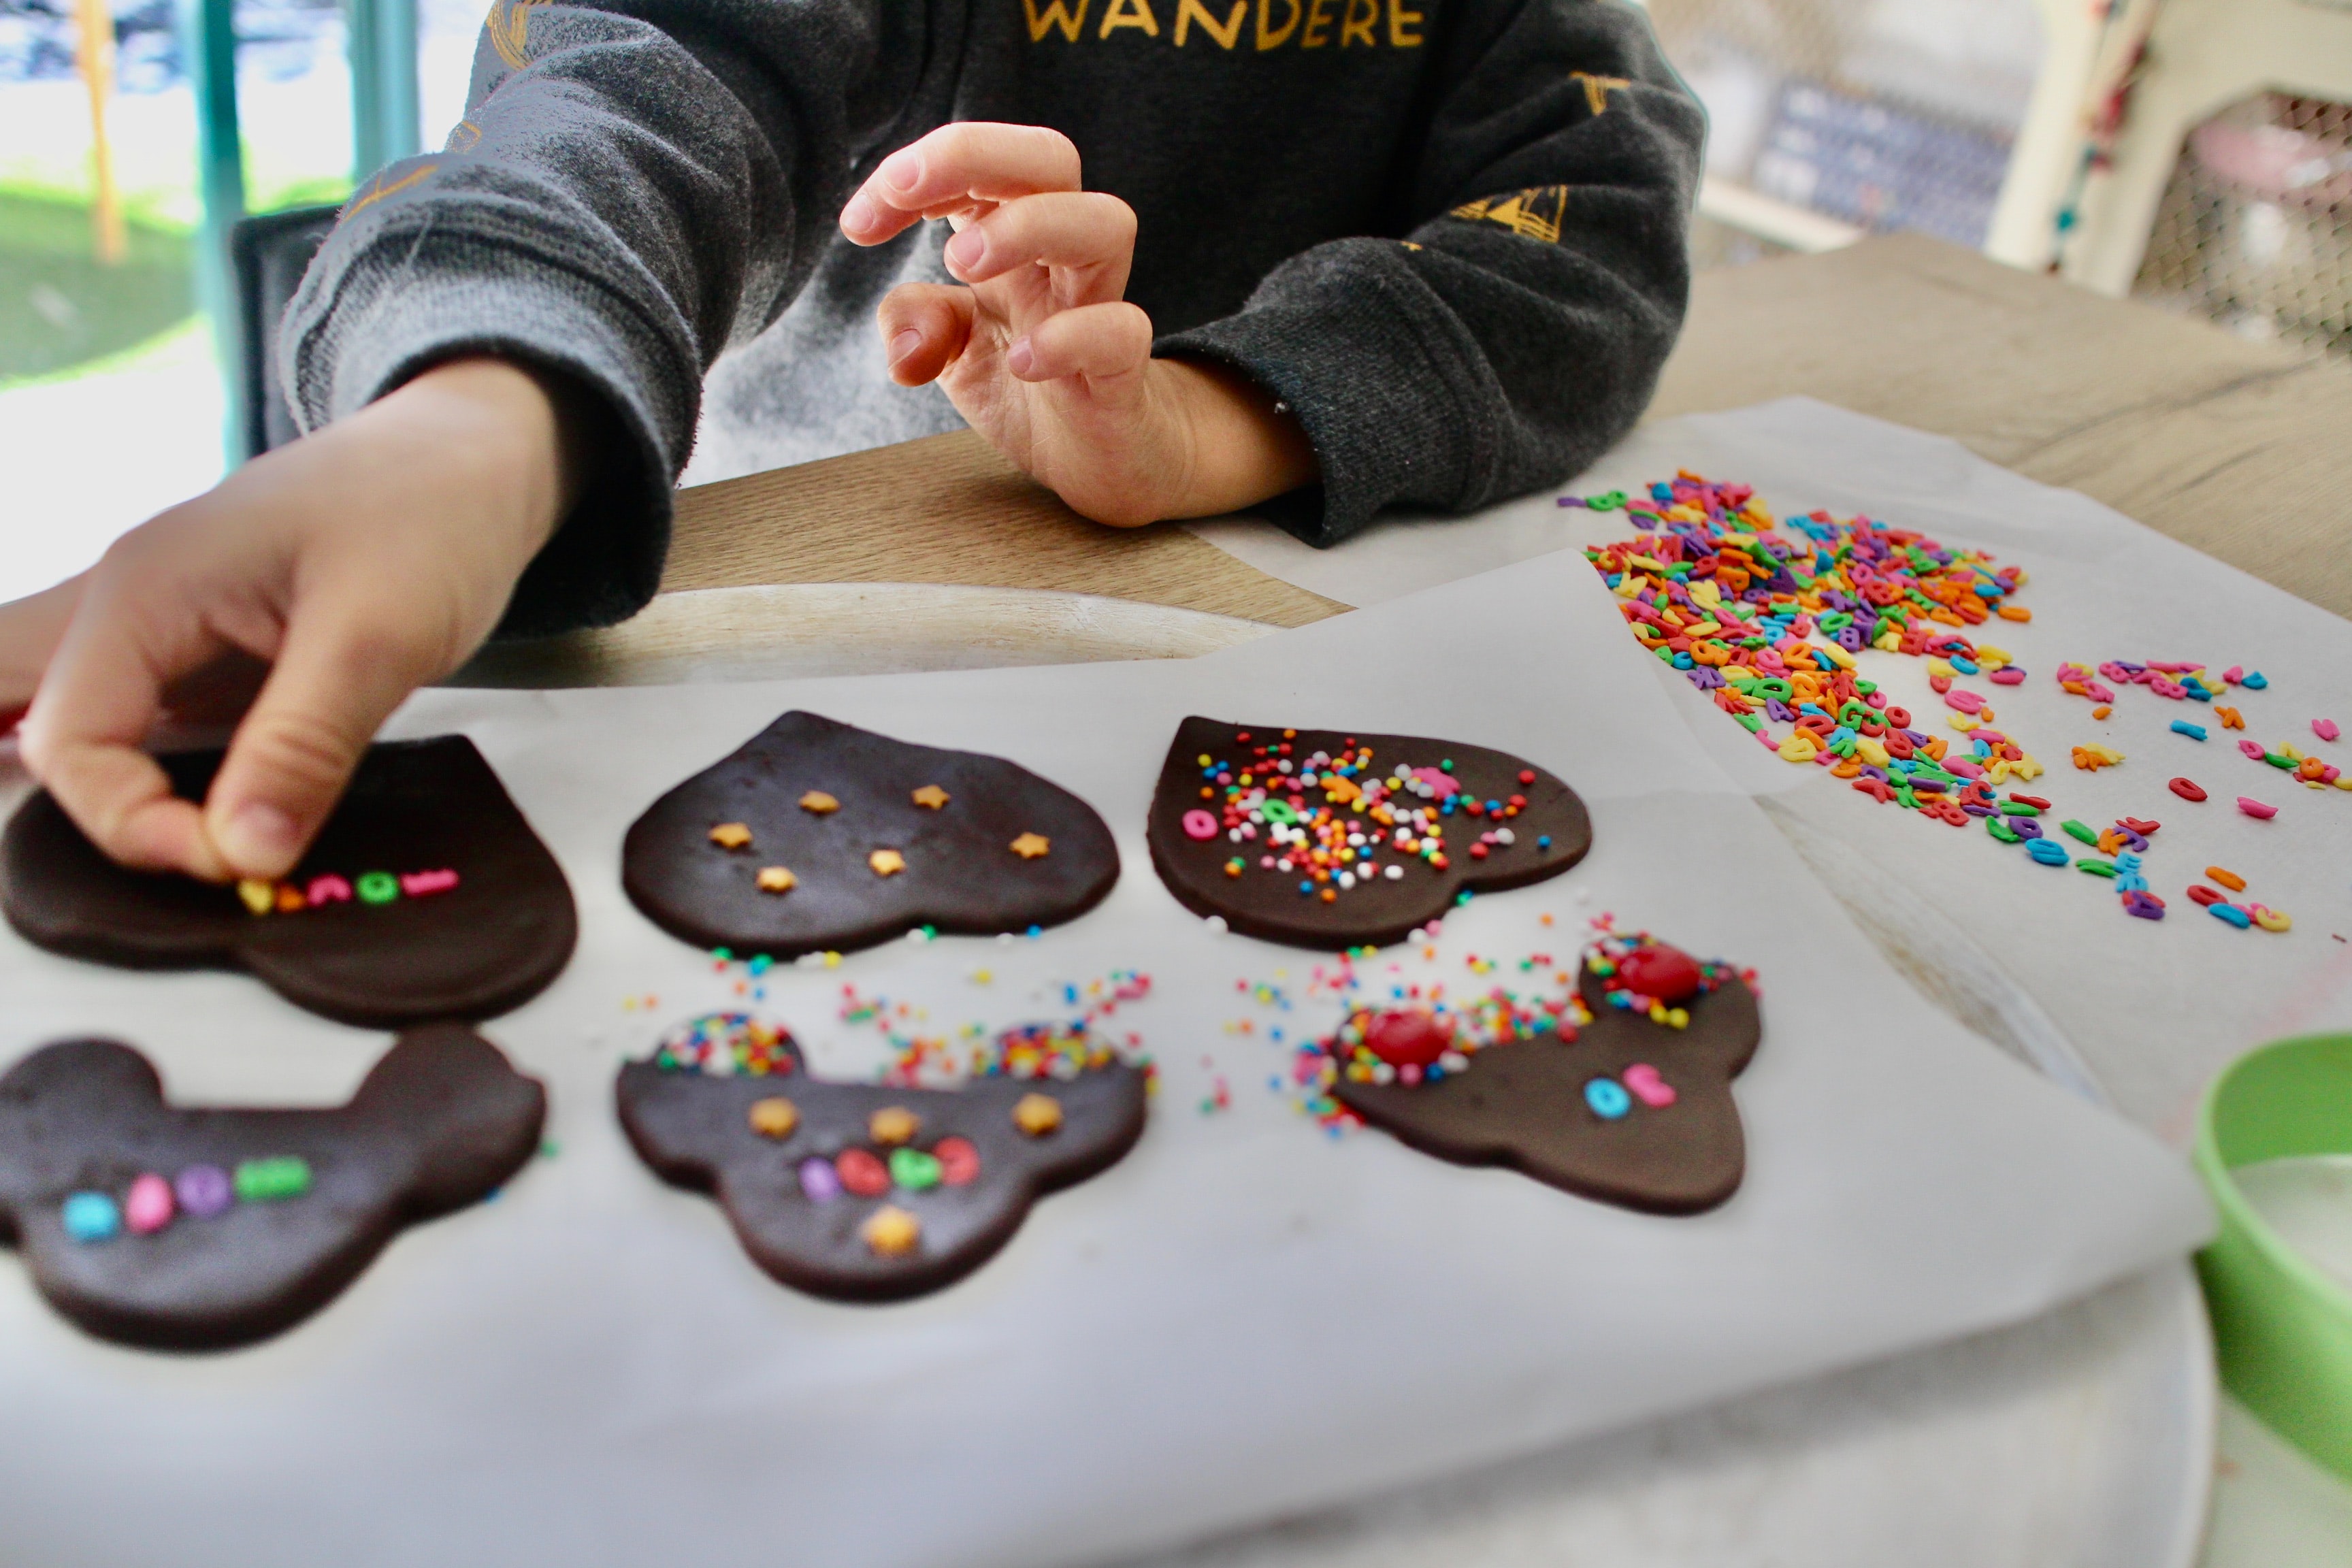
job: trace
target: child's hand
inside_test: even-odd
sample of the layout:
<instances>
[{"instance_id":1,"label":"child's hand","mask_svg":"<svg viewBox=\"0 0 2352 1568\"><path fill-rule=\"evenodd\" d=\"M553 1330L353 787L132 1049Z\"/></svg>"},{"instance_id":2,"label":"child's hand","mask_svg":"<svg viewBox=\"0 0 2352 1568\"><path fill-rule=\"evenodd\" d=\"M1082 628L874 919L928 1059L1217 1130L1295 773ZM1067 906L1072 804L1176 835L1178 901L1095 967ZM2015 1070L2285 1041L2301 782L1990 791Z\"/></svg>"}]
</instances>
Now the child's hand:
<instances>
[{"instance_id":1,"label":"child's hand","mask_svg":"<svg viewBox=\"0 0 2352 1568\"><path fill-rule=\"evenodd\" d=\"M470 359L433 369L358 414L245 466L207 494L164 512L123 538L86 574L50 592L0 607L0 714L31 702L21 729L26 763L101 850L128 866L215 879L278 877L291 868L334 805L381 721L417 686L454 670L492 630L520 574L549 535L568 498L555 403L539 378L499 361ZM195 698L249 697L258 688L204 806L176 799L141 742L158 718Z\"/></svg>"},{"instance_id":2,"label":"child's hand","mask_svg":"<svg viewBox=\"0 0 2352 1568\"><path fill-rule=\"evenodd\" d=\"M842 211L841 230L856 244L880 244L921 218L947 218L959 231L944 252L950 272L971 287L905 284L885 299L878 314L894 379L909 386L938 379L966 420L1083 515L1118 527L1237 510L1314 480L1317 460L1298 425L1247 378L1212 365L1151 357L1152 326L1144 310L1122 300L1137 234L1134 212L1115 195L1081 190L1079 154L1065 135L1046 128L964 121L942 127L887 158Z\"/></svg>"}]
</instances>

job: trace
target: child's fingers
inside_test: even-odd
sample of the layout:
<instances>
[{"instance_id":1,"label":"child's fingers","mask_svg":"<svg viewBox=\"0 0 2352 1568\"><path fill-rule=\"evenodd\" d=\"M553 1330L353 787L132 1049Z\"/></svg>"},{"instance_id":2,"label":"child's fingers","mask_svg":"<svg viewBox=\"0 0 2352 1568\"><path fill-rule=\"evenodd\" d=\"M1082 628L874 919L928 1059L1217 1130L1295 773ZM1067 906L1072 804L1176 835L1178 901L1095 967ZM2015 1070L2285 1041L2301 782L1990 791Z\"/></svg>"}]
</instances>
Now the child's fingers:
<instances>
[{"instance_id":1,"label":"child's fingers","mask_svg":"<svg viewBox=\"0 0 2352 1568\"><path fill-rule=\"evenodd\" d=\"M143 562L144 542L134 536L121 543L90 576L67 629L59 640L22 728L25 761L85 834L109 857L135 868L183 871L217 880L228 873L206 838L196 805L175 798L161 768L140 749L168 684L225 650L225 646L171 591L170 563Z\"/></svg>"},{"instance_id":2,"label":"child's fingers","mask_svg":"<svg viewBox=\"0 0 2352 1568\"><path fill-rule=\"evenodd\" d=\"M1095 384L1141 372L1150 363L1152 330L1148 313L1130 302L1106 302L1062 311L1044 320L1006 351L1006 367L1018 378L1031 383L1083 375Z\"/></svg>"},{"instance_id":3,"label":"child's fingers","mask_svg":"<svg viewBox=\"0 0 2352 1568\"><path fill-rule=\"evenodd\" d=\"M0 605L0 735L7 732L15 719L31 701L49 661L72 618L79 600L87 573L42 592Z\"/></svg>"},{"instance_id":4,"label":"child's fingers","mask_svg":"<svg viewBox=\"0 0 2352 1568\"><path fill-rule=\"evenodd\" d=\"M933 380L964 351L973 327L976 302L970 289L934 284L905 284L890 291L877 310L877 320L892 378L900 385L923 385Z\"/></svg>"},{"instance_id":5,"label":"child's fingers","mask_svg":"<svg viewBox=\"0 0 2352 1568\"><path fill-rule=\"evenodd\" d=\"M861 245L880 244L923 217L947 216L1041 192L1078 190L1081 168L1076 146L1061 132L1044 127L971 121L944 125L886 159L845 206L839 224L845 237Z\"/></svg>"},{"instance_id":6,"label":"child's fingers","mask_svg":"<svg viewBox=\"0 0 2352 1568\"><path fill-rule=\"evenodd\" d=\"M396 602L337 595L298 603L271 673L237 731L205 805L205 827L225 863L239 876L274 878L289 870L329 816L381 723L418 686L445 673L446 647Z\"/></svg>"},{"instance_id":7,"label":"child's fingers","mask_svg":"<svg viewBox=\"0 0 2352 1568\"><path fill-rule=\"evenodd\" d=\"M1081 306L1119 300L1127 283L1136 239L1137 219L1133 209L1118 197L1103 193L1055 192L1009 201L954 236L943 252L951 273L965 283L980 284L1023 267L1042 264L1055 268L1055 298L1066 306Z\"/></svg>"}]
</instances>

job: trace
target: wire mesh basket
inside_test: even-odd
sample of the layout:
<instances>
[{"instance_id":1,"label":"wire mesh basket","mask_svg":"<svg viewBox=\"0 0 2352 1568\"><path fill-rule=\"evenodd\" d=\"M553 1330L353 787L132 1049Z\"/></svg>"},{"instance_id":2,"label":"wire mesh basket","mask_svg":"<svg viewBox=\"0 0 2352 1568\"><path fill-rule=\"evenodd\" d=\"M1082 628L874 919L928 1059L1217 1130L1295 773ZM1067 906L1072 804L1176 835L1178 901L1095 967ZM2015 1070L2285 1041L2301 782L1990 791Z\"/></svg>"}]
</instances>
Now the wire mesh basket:
<instances>
[{"instance_id":1,"label":"wire mesh basket","mask_svg":"<svg viewBox=\"0 0 2352 1568\"><path fill-rule=\"evenodd\" d=\"M1650 0L1650 12L1665 51L1709 111L1708 175L1789 205L1873 231L1919 230L1974 247L1984 241L2040 66L2044 43L2036 0ZM1745 248L1698 232L1699 260L1746 258Z\"/></svg>"},{"instance_id":2,"label":"wire mesh basket","mask_svg":"<svg viewBox=\"0 0 2352 1568\"><path fill-rule=\"evenodd\" d=\"M2232 106L2192 131L2163 196L2134 289L2137 295L2207 316L2251 337L2277 338L2352 359L2352 106L2268 92Z\"/></svg>"}]
</instances>

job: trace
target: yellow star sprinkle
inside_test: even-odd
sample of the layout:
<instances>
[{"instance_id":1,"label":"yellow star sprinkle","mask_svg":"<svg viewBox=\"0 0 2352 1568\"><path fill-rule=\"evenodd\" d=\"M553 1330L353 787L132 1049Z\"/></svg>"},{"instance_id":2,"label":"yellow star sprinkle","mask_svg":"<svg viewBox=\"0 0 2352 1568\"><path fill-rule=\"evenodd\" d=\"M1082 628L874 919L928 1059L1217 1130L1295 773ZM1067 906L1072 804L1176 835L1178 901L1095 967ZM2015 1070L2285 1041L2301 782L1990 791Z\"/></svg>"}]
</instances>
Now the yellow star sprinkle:
<instances>
[{"instance_id":1,"label":"yellow star sprinkle","mask_svg":"<svg viewBox=\"0 0 2352 1568\"><path fill-rule=\"evenodd\" d=\"M821 791L811 790L803 794L798 803L802 809L814 815L822 816L833 813L839 808L839 802L835 796Z\"/></svg>"},{"instance_id":2,"label":"yellow star sprinkle","mask_svg":"<svg viewBox=\"0 0 2352 1568\"><path fill-rule=\"evenodd\" d=\"M753 837L747 825L739 822L717 825L709 831L709 840L723 848L733 850L743 848L751 845Z\"/></svg>"},{"instance_id":3,"label":"yellow star sprinkle","mask_svg":"<svg viewBox=\"0 0 2352 1568\"><path fill-rule=\"evenodd\" d=\"M1024 1096L1015 1105L1012 1113L1016 1127L1025 1135L1032 1138L1043 1137L1058 1130L1063 1121L1063 1110L1059 1102L1052 1097L1038 1093L1031 1093Z\"/></svg>"},{"instance_id":4,"label":"yellow star sprinkle","mask_svg":"<svg viewBox=\"0 0 2352 1568\"><path fill-rule=\"evenodd\" d=\"M796 877L790 869L780 866L761 868L757 876L757 885L760 890L773 894L781 894L792 890L796 885Z\"/></svg>"},{"instance_id":5,"label":"yellow star sprinkle","mask_svg":"<svg viewBox=\"0 0 2352 1568\"><path fill-rule=\"evenodd\" d=\"M1011 843L1010 847L1014 854L1025 859L1033 859L1045 856L1050 850L1050 839L1032 832L1025 832Z\"/></svg>"},{"instance_id":6,"label":"yellow star sprinkle","mask_svg":"<svg viewBox=\"0 0 2352 1568\"><path fill-rule=\"evenodd\" d=\"M935 784L927 784L912 792L912 801L917 805L933 810L941 809L951 798L944 789Z\"/></svg>"},{"instance_id":7,"label":"yellow star sprinkle","mask_svg":"<svg viewBox=\"0 0 2352 1568\"><path fill-rule=\"evenodd\" d=\"M893 1205L879 1209L860 1226L860 1237L876 1256L887 1258L902 1257L914 1251L920 1241L920 1222L915 1215Z\"/></svg>"},{"instance_id":8,"label":"yellow star sprinkle","mask_svg":"<svg viewBox=\"0 0 2352 1568\"><path fill-rule=\"evenodd\" d=\"M779 1140L789 1137L799 1124L800 1117L797 1109L790 1100L781 1097L772 1097L756 1100L749 1109L749 1122L755 1133L766 1138Z\"/></svg>"},{"instance_id":9,"label":"yellow star sprinkle","mask_svg":"<svg viewBox=\"0 0 2352 1568\"><path fill-rule=\"evenodd\" d=\"M869 868L878 876L887 877L902 872L906 868L906 862L901 853L894 849L884 848L872 851L868 858Z\"/></svg>"},{"instance_id":10,"label":"yellow star sprinkle","mask_svg":"<svg viewBox=\"0 0 2352 1568\"><path fill-rule=\"evenodd\" d=\"M903 1107L890 1106L875 1110L869 1118L868 1133L877 1143L893 1147L908 1143L920 1129L920 1117Z\"/></svg>"}]
</instances>

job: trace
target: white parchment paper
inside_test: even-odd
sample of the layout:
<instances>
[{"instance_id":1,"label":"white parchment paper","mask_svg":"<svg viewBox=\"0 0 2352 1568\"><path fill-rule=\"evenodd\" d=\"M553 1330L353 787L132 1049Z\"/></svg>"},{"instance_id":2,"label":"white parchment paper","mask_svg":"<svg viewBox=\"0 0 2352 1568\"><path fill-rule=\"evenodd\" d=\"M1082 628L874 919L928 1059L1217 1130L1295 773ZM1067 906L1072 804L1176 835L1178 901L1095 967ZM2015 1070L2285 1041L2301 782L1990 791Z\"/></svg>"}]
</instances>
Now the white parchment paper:
<instances>
[{"instance_id":1,"label":"white parchment paper","mask_svg":"<svg viewBox=\"0 0 2352 1568\"><path fill-rule=\"evenodd\" d=\"M1957 832L1864 799L1825 772L1780 762L1662 663L1649 668L1696 739L1742 786L1864 866L1880 889L1896 883L1947 918L1956 942L1976 944L2065 1032L2122 1110L2183 1142L2202 1086L2244 1048L2290 1034L2352 1025L2352 792L2312 790L2238 752L2239 740L2291 743L2352 772L2352 624L2179 543L2076 492L2039 485L1974 456L1958 443L1798 397L1730 413L1686 416L1643 426L1563 491L1537 494L1465 520L1386 520L1349 544L1318 552L1263 523L1217 522L1194 531L1266 572L1349 604L1370 605L1545 552L1633 536L1626 515L1558 507L1556 493L1635 492L1682 469L1754 485L1778 519L1822 508L1842 521L1858 512L2025 566L2031 624L1992 623L1969 634L2013 653L2031 679L2018 689L1969 681L2049 772L2024 788L2053 802L2052 816L2103 827L2123 815L2161 821L2145 871L2170 910L2160 925L2122 916L2110 887L2092 877L2032 865L2020 849L1996 850L1979 827ZM2059 663L2205 661L2215 675L2233 665L2264 672L2272 684L2221 699L2244 714L2246 731L2224 731L2209 706L2123 687L2107 722L2054 680ZM2246 895L2294 917L2286 935L2233 931L2188 900L2185 889L2217 863L2249 879ZM1859 664L1934 731L1958 740L1918 659L1868 650ZM2088 742L2125 752L2125 765L2088 773L2070 766L2071 748ZM2191 805L2166 789L2171 776L2192 777L2210 799ZM2267 822L2236 810L2241 793L2280 808ZM2312 731L2313 718L2333 718L2347 738L2328 744ZM2170 732L2175 719L2206 726L2204 743Z\"/></svg>"},{"instance_id":2,"label":"white parchment paper","mask_svg":"<svg viewBox=\"0 0 2352 1568\"><path fill-rule=\"evenodd\" d=\"M90 1342L42 1307L18 1266L0 1263L0 1511L8 1562L89 1564L769 1563L1040 1568L1171 1543L2032 1315L2199 1242L2208 1212L2183 1163L2144 1133L2059 1091L1919 1003L1669 712L1589 568L1562 555L1193 661L660 689L422 695L398 717L395 733L469 732L572 877L583 920L580 955L551 992L485 1030L551 1088L556 1155L535 1162L494 1202L404 1236L339 1302L277 1342L225 1356L154 1356ZM628 1152L610 1110L613 1070L676 1018L746 998L628 907L616 884L622 831L646 803L794 705L920 742L1008 754L1089 798L1118 834L1126 871L1100 910L1037 940L901 942L825 969L776 971L758 1008L799 1031L822 1073L870 1069L877 1046L835 1016L844 982L927 1007L934 1025L1055 1016L1052 986L1131 966L1153 975L1152 1000L1120 1014L1165 1068L1142 1143L1109 1173L1041 1204L1007 1249L971 1279L925 1300L878 1309L828 1305L776 1287L743 1258L712 1203L659 1184ZM1736 1091L1750 1141L1747 1184L1712 1215L1662 1220L1579 1200L1507 1172L1449 1167L1373 1132L1328 1139L1265 1085L1286 1058L1236 981L1303 984L1317 957L1211 931L1159 886L1141 837L1148 799L1172 727L1192 710L1244 721L1420 732L1511 748L1570 780L1593 808L1596 850L1562 880L1476 900L1447 921L1445 955L1568 952L1595 910L1759 970L1767 1037ZM60 1034L110 1032L146 1048L181 1097L320 1101L346 1093L384 1042L301 1016L240 976L118 973L43 954L0 935L1 1062ZM1232 1109L1198 1110L1222 1075Z\"/></svg>"}]
</instances>

